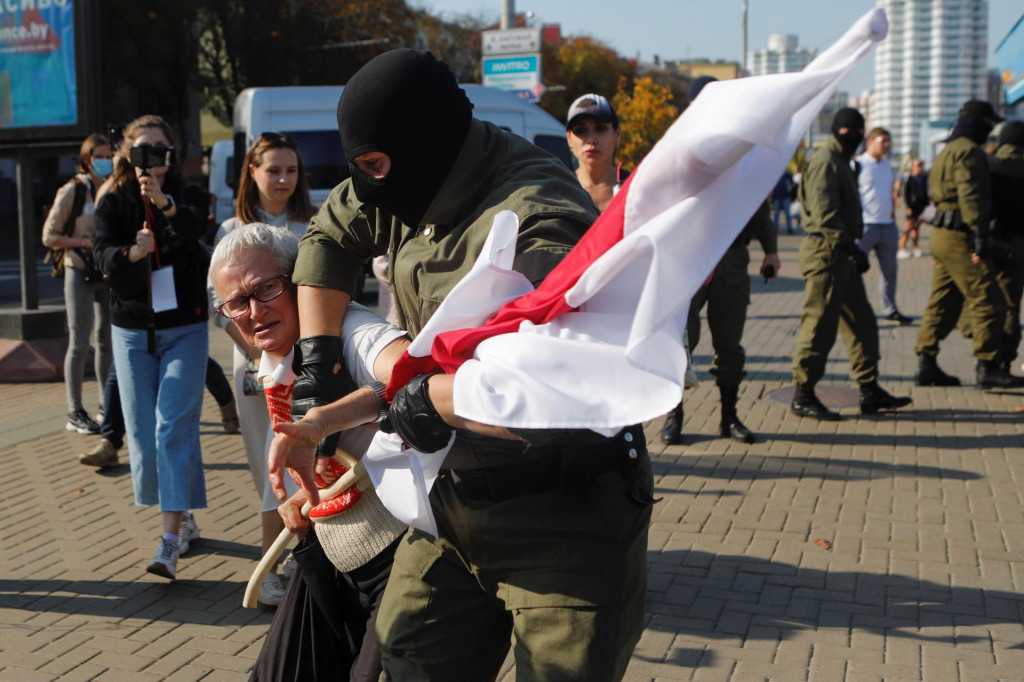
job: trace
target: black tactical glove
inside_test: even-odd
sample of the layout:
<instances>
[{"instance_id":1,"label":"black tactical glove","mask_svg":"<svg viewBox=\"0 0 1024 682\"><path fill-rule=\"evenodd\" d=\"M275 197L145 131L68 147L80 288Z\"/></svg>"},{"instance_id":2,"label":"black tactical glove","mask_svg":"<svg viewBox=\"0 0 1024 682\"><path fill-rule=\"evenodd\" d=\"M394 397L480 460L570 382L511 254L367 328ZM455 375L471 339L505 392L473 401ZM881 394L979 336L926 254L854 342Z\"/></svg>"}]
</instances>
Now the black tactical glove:
<instances>
[{"instance_id":1,"label":"black tactical glove","mask_svg":"<svg viewBox=\"0 0 1024 682\"><path fill-rule=\"evenodd\" d=\"M870 268L870 262L867 254L854 242L850 242L841 247L843 253L849 261L854 269L859 274L865 274Z\"/></svg>"},{"instance_id":2,"label":"black tactical glove","mask_svg":"<svg viewBox=\"0 0 1024 682\"><path fill-rule=\"evenodd\" d=\"M970 231L972 243L972 249L975 254L983 260L989 260L991 253L990 242L987 232L981 232L979 229Z\"/></svg>"},{"instance_id":3,"label":"black tactical glove","mask_svg":"<svg viewBox=\"0 0 1024 682\"><path fill-rule=\"evenodd\" d=\"M399 390L391 404L388 414L382 422L380 428L387 433L397 433L407 445L422 453L431 453L440 450L449 443L453 428L444 422L434 407L428 395L428 380L431 374L423 374L414 378Z\"/></svg>"},{"instance_id":4,"label":"black tactical glove","mask_svg":"<svg viewBox=\"0 0 1024 682\"><path fill-rule=\"evenodd\" d=\"M293 387L293 398L291 413L293 420L301 419L311 408L328 404L356 390L355 383L343 366L343 355L341 339L337 336L324 335L302 338L296 344L292 368L296 375ZM336 450L339 434L335 433L322 440L317 449L318 456L325 457L332 456ZM335 372L336 365L341 367Z\"/></svg>"}]
</instances>

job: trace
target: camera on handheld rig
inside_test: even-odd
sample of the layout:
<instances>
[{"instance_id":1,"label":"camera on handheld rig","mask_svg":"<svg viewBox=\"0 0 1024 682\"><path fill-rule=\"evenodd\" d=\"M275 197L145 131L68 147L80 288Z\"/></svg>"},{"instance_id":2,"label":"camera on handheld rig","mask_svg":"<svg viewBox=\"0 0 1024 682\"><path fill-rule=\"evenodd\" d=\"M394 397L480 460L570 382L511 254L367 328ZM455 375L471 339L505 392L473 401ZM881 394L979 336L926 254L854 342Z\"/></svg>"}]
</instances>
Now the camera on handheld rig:
<instances>
[{"instance_id":1,"label":"camera on handheld rig","mask_svg":"<svg viewBox=\"0 0 1024 682\"><path fill-rule=\"evenodd\" d=\"M160 145L140 144L129 148L129 162L132 166L142 170L142 175L147 175L150 168L164 166L172 166L174 146Z\"/></svg>"}]
</instances>

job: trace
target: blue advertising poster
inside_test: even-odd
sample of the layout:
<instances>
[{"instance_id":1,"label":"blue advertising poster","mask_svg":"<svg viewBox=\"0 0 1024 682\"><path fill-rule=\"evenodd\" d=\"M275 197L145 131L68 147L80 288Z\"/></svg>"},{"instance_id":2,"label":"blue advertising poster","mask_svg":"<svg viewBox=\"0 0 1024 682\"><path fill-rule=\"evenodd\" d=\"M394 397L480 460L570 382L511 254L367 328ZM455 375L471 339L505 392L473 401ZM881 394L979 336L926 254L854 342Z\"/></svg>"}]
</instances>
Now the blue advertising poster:
<instances>
[{"instance_id":1,"label":"blue advertising poster","mask_svg":"<svg viewBox=\"0 0 1024 682\"><path fill-rule=\"evenodd\" d=\"M997 47L995 53L1000 74L1003 81L1006 98L1006 103L1012 105L1024 98L1024 14Z\"/></svg>"},{"instance_id":2,"label":"blue advertising poster","mask_svg":"<svg viewBox=\"0 0 1024 682\"><path fill-rule=\"evenodd\" d=\"M0 0L0 129L74 125L78 123L77 91L75 61L73 0Z\"/></svg>"}]
</instances>

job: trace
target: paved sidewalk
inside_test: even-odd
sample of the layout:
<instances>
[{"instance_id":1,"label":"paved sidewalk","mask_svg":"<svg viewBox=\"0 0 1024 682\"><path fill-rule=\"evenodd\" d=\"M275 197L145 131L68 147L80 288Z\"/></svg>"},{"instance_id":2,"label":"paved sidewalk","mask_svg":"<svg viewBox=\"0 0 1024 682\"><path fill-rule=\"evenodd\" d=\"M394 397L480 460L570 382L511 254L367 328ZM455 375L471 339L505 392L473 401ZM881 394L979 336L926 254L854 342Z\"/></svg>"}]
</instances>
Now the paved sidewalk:
<instances>
[{"instance_id":1,"label":"paved sidewalk","mask_svg":"<svg viewBox=\"0 0 1024 682\"><path fill-rule=\"evenodd\" d=\"M842 423L819 423L794 417L771 395L787 386L803 289L794 261L799 238L782 236L783 277L768 284L755 277L746 340L749 376L740 393L740 415L761 437L750 447L717 438L718 394L710 377L686 396L685 444L666 448L657 439L660 421L647 425L659 496L650 533L648 623L627 674L629 682L683 680L871 681L1024 680L1024 518L1021 487L1024 478L1024 394L981 392L974 388L969 344L956 333L945 343L939 361L969 385L954 389L913 387L915 325L903 328L880 320L883 387L914 398L913 408L896 415L861 417L846 407ZM258 511L239 436L223 435L216 406L207 394L201 428L210 508L196 513L204 538L179 562L179 580L172 585L144 573L159 534L159 514L133 507L128 466L102 473L77 465L73 458L95 441L63 430L65 409L62 384L7 384L0 393L0 440L7 473L0 486L0 680L246 680L270 622L271 612L241 609L243 588L258 557ZM899 307L919 319L928 295L932 261L929 257L900 261ZM836 388L849 387L845 349L839 340L825 381ZM706 331L694 355L698 371L710 365L710 338ZM213 329L213 354L230 367L226 335ZM877 266L865 277L872 303L876 303ZM86 404L95 409L94 385L85 386ZM501 680L515 679L507 663ZM755 243L752 270L761 259Z\"/></svg>"}]
</instances>

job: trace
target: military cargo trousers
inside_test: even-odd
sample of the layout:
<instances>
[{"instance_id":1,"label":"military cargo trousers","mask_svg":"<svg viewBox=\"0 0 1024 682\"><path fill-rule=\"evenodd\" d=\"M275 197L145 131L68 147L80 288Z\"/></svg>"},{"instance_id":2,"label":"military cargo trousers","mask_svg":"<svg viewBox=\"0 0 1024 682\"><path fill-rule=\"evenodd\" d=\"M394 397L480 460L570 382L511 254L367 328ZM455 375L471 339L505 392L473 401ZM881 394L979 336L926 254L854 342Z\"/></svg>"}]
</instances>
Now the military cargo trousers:
<instances>
[{"instance_id":1,"label":"military cargo trousers","mask_svg":"<svg viewBox=\"0 0 1024 682\"><path fill-rule=\"evenodd\" d=\"M384 669L381 679L397 682L493 681L513 642L518 682L563 681L611 682L621 679L644 626L647 540L652 507L634 500L629 491L637 484L649 492L654 484L646 448L640 443L631 475L615 469L595 478L584 498L558 488L495 502L466 500L450 476L438 477L430 496L441 539L411 528L401 540L376 625Z\"/></svg>"},{"instance_id":2,"label":"military cargo trousers","mask_svg":"<svg viewBox=\"0 0 1024 682\"><path fill-rule=\"evenodd\" d=\"M956 326L965 302L969 317L974 356L979 360L990 361L999 358L1004 340L1004 327L1006 323L1006 296L989 265L972 263L969 233L943 228L935 228L931 236L930 245L934 261L932 291L921 322L915 352L935 357L939 351L939 345Z\"/></svg>"},{"instance_id":3,"label":"military cargo trousers","mask_svg":"<svg viewBox=\"0 0 1024 682\"><path fill-rule=\"evenodd\" d=\"M1021 327L1021 303L1024 292L1024 235L1014 235L1003 238L995 238L994 243L993 269L997 280L1007 299L1007 311L1005 319L1003 343L1001 359L1011 361L1017 357L1022 336Z\"/></svg>"},{"instance_id":4,"label":"military cargo trousers","mask_svg":"<svg viewBox=\"0 0 1024 682\"><path fill-rule=\"evenodd\" d=\"M701 330L700 309L707 305L707 319L714 351L714 357L710 372L715 375L719 386L732 387L738 386L745 375L745 351L741 343L750 299L749 250L745 245L733 245L727 251L715 269L713 277L707 285L700 288L690 303L687 325L688 346L693 353L699 343Z\"/></svg>"},{"instance_id":5,"label":"military cargo trousers","mask_svg":"<svg viewBox=\"0 0 1024 682\"><path fill-rule=\"evenodd\" d=\"M851 377L861 386L878 380L879 349L878 328L874 312L868 300L862 276L855 271L845 254L840 252L838 236L812 233L804 237L799 248L798 261L805 284L805 293L793 363L794 384L799 388L814 388L824 375L828 355L835 343L837 332L841 333L849 354Z\"/></svg>"}]
</instances>

